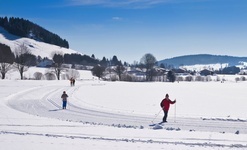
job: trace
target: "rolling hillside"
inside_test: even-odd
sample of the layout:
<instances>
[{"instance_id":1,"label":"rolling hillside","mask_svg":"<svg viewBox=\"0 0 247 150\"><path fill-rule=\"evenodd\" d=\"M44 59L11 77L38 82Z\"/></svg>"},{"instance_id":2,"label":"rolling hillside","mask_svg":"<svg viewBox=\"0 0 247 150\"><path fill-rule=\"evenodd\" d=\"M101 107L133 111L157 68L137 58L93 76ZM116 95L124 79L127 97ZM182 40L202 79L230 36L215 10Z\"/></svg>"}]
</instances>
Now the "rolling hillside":
<instances>
[{"instance_id":1,"label":"rolling hillside","mask_svg":"<svg viewBox=\"0 0 247 150\"><path fill-rule=\"evenodd\" d=\"M242 62L247 62L247 57L239 57L229 56L217 55L203 54L200 54L196 55L189 55L176 57L168 59L165 59L158 62L159 65L163 63L164 65L177 67L185 65L189 65L206 64L228 64L228 66L233 66L238 65Z\"/></svg>"},{"instance_id":2,"label":"rolling hillside","mask_svg":"<svg viewBox=\"0 0 247 150\"><path fill-rule=\"evenodd\" d=\"M1 27L0 28L0 43L4 44L10 47L13 52L18 46L24 43L26 45L27 45L33 55L37 56L41 56L43 58L45 57L50 58L52 57L52 53L57 52L65 54L66 53L70 54L73 53L77 53L82 54L74 50L54 45L41 42L28 38L24 38L14 35L11 34Z\"/></svg>"}]
</instances>

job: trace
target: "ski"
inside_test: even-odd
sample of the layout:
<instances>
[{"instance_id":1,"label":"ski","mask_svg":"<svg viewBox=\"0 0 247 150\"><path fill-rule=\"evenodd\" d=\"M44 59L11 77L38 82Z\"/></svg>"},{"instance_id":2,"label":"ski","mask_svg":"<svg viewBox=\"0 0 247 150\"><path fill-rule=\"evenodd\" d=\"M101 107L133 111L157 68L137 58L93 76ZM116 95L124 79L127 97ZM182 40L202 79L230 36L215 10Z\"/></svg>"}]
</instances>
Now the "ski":
<instances>
[{"instance_id":1,"label":"ski","mask_svg":"<svg viewBox=\"0 0 247 150\"><path fill-rule=\"evenodd\" d=\"M158 122L160 123L155 123L148 125L150 126L161 125L165 123L166 122Z\"/></svg>"}]
</instances>

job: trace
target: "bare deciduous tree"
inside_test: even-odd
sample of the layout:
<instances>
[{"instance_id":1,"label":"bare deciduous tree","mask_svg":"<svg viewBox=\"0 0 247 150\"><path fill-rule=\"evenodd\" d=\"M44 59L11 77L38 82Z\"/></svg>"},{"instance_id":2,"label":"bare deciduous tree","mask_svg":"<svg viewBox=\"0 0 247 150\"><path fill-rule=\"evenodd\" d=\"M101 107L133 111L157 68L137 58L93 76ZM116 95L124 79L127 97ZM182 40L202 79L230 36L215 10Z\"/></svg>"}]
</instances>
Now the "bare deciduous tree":
<instances>
[{"instance_id":1,"label":"bare deciduous tree","mask_svg":"<svg viewBox=\"0 0 247 150\"><path fill-rule=\"evenodd\" d=\"M9 46L5 45L0 43L0 67L1 75L2 79L5 79L5 76L6 74L11 68L15 58L14 55L11 50Z\"/></svg>"},{"instance_id":2,"label":"bare deciduous tree","mask_svg":"<svg viewBox=\"0 0 247 150\"><path fill-rule=\"evenodd\" d=\"M7 72L11 69L12 66L13 65L8 63L2 62L0 64L1 75L2 79L5 79L5 76Z\"/></svg>"},{"instance_id":3,"label":"bare deciduous tree","mask_svg":"<svg viewBox=\"0 0 247 150\"><path fill-rule=\"evenodd\" d=\"M14 65L17 70L19 71L21 78L22 81L23 77L23 72L28 70L28 68L30 65L30 61L32 56L30 51L27 46L24 43L22 44L18 47L15 50L16 61L15 65Z\"/></svg>"},{"instance_id":4,"label":"bare deciduous tree","mask_svg":"<svg viewBox=\"0 0 247 150\"><path fill-rule=\"evenodd\" d=\"M116 71L117 75L118 73L119 79L121 82L121 77L124 71L125 71L125 67L123 65L119 64L118 66L117 64Z\"/></svg>"},{"instance_id":5,"label":"bare deciduous tree","mask_svg":"<svg viewBox=\"0 0 247 150\"><path fill-rule=\"evenodd\" d=\"M155 73L153 68L155 65L157 61L156 59L152 54L148 53L144 55L141 59L141 61L140 61L142 65L144 65L145 70L146 68L146 80L148 81L152 81L152 79L154 75L154 73Z\"/></svg>"},{"instance_id":6,"label":"bare deciduous tree","mask_svg":"<svg viewBox=\"0 0 247 150\"><path fill-rule=\"evenodd\" d=\"M60 76L61 72L63 69L62 65L64 62L64 55L60 52L55 52L55 54L53 56L53 60L54 62L53 67L55 71L55 73L57 77L58 80L60 80Z\"/></svg>"}]
</instances>

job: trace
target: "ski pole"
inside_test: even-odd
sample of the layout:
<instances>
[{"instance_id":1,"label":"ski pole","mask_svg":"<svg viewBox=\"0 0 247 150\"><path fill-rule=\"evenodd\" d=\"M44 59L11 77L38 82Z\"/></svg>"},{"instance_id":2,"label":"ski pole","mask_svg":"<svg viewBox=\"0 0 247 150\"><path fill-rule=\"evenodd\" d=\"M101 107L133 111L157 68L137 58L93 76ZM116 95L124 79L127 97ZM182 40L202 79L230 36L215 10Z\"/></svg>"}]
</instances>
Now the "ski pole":
<instances>
[{"instance_id":1,"label":"ski pole","mask_svg":"<svg viewBox=\"0 0 247 150\"><path fill-rule=\"evenodd\" d=\"M174 115L174 122L176 122L176 104L175 102L174 112L175 110ZM176 100L176 102L177 102L177 101Z\"/></svg>"},{"instance_id":2,"label":"ski pole","mask_svg":"<svg viewBox=\"0 0 247 150\"><path fill-rule=\"evenodd\" d=\"M68 111L70 107L69 106L69 101L67 99L67 103Z\"/></svg>"},{"instance_id":3,"label":"ski pole","mask_svg":"<svg viewBox=\"0 0 247 150\"><path fill-rule=\"evenodd\" d=\"M156 115L154 119L152 120L152 124L153 122L157 117L163 109L161 109Z\"/></svg>"}]
</instances>

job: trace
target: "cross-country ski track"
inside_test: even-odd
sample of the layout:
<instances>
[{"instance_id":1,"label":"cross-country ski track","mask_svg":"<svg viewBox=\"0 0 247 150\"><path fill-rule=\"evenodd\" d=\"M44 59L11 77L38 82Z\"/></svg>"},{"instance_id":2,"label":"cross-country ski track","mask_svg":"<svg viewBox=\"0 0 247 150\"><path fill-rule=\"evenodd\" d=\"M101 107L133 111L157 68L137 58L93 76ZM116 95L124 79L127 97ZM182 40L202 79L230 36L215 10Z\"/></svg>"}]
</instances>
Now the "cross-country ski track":
<instances>
[{"instance_id":1,"label":"cross-country ski track","mask_svg":"<svg viewBox=\"0 0 247 150\"><path fill-rule=\"evenodd\" d=\"M76 123L76 126L62 124L57 126L73 127L80 128L80 125L87 125L104 126L108 128L122 128L140 130L149 130L156 133L165 130L169 130L174 133L178 133L181 131L214 133L214 132L222 134L234 134L235 132L240 130L240 134L247 135L247 120L228 120L208 118L198 117L199 118L176 117L176 121L171 116L169 122L163 125L161 130L154 130L150 124L159 122L163 114L160 115L153 123L152 121L155 116L154 114L147 115L121 111L123 110L113 110L98 106L96 107L85 104L90 100L79 97L77 93L83 93L83 88L90 88L90 86L104 86L105 83L78 82L75 87L66 86L58 84L50 84L41 86L31 87L30 88L21 90L9 96L5 99L6 105L12 109L43 118L59 120L63 122ZM106 141L113 141L124 142L129 141L143 143L153 143L192 146L199 146L225 148L223 147L233 148L247 149L247 139L234 139L228 142L230 144L225 144L228 139L214 139L210 137L205 139L195 137L193 138L189 138L181 137L178 139L173 138L163 139L152 137L149 140L147 137L143 138L136 135L138 138L127 136L117 138L110 135L105 136L103 135L86 135L66 134L66 132L59 133L47 133L46 135L42 134L38 131L32 130L33 131L17 130L16 131L10 130L2 130L1 134L27 135L38 136L45 136L65 138ZM69 96L68 105L66 110L61 109L61 97L62 91L66 91ZM53 127L55 126L47 124L49 125L39 125L45 128ZM12 124L6 125L4 126L20 126L17 124ZM12 118L15 116L10 116L8 117ZM35 127L35 125L31 125L30 126Z\"/></svg>"}]
</instances>

